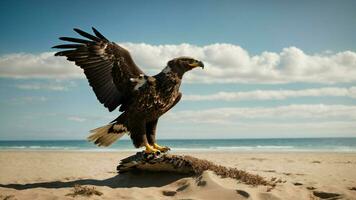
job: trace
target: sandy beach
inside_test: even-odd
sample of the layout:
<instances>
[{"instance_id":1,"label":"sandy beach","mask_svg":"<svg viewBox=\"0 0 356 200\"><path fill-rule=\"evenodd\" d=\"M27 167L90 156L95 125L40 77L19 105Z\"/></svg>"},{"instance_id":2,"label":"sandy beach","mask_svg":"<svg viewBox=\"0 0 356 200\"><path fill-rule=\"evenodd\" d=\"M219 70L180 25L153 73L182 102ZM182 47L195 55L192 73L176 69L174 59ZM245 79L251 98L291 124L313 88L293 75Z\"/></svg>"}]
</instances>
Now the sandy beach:
<instances>
[{"instance_id":1,"label":"sandy beach","mask_svg":"<svg viewBox=\"0 0 356 200\"><path fill-rule=\"evenodd\" d=\"M356 153L341 153L271 152L266 153L260 152L180 152L176 154L190 155L198 158L205 159L224 166L237 168L263 177L269 180L278 180L276 187L272 189L266 186L251 186L230 178L222 178L209 171L204 172L201 176L190 177L168 173L136 174L127 173L123 174L117 174L116 169L119 160L133 154L130 152L80 152L58 151L0 151L0 199L12 200L17 199L98 199L262 199L356 199ZM93 187L103 195L81 196L69 196L76 184Z\"/></svg>"}]
</instances>

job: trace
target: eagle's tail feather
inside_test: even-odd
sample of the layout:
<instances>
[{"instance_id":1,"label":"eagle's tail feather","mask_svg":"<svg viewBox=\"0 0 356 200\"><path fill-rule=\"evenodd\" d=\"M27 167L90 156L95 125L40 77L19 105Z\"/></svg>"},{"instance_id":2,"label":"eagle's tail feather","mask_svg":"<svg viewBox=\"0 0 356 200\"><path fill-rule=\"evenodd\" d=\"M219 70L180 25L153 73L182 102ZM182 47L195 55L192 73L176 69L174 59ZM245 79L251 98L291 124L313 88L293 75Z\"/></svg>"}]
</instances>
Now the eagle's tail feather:
<instances>
[{"instance_id":1,"label":"eagle's tail feather","mask_svg":"<svg viewBox=\"0 0 356 200\"><path fill-rule=\"evenodd\" d=\"M127 130L123 125L119 124L110 124L91 130L90 133L92 133L87 139L89 140L88 141L92 142L99 146L108 146L110 145L127 133L129 132Z\"/></svg>"}]
</instances>

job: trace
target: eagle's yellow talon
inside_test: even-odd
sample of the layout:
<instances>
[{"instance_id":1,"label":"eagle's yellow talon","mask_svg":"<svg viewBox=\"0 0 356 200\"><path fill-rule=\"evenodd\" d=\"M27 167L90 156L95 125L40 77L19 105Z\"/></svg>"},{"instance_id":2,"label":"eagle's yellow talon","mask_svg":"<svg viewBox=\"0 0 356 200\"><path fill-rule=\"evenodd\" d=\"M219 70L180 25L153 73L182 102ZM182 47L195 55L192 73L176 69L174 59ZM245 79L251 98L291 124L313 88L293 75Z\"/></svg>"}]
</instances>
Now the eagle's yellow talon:
<instances>
[{"instance_id":1,"label":"eagle's yellow talon","mask_svg":"<svg viewBox=\"0 0 356 200\"><path fill-rule=\"evenodd\" d=\"M154 143L153 147L156 149L160 150L161 152L165 152L169 150L170 150L170 148L165 146L163 147L159 145L156 143Z\"/></svg>"},{"instance_id":2,"label":"eagle's yellow talon","mask_svg":"<svg viewBox=\"0 0 356 200\"><path fill-rule=\"evenodd\" d=\"M155 153L159 151L160 150L156 149L148 144L145 144L145 149L146 147L145 152L145 153L150 154Z\"/></svg>"}]
</instances>

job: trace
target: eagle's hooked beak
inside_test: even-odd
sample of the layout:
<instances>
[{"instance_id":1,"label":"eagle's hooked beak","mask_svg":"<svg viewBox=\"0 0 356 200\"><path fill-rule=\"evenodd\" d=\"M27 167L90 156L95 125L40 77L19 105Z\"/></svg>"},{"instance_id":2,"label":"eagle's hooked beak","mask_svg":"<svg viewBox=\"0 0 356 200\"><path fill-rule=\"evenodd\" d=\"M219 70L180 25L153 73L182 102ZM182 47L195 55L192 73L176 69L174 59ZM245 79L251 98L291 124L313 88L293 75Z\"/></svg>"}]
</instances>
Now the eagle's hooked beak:
<instances>
[{"instance_id":1,"label":"eagle's hooked beak","mask_svg":"<svg viewBox=\"0 0 356 200\"><path fill-rule=\"evenodd\" d=\"M204 68L204 66L203 62L199 61L195 61L194 63L190 63L189 66L193 68L198 67L198 66Z\"/></svg>"}]
</instances>

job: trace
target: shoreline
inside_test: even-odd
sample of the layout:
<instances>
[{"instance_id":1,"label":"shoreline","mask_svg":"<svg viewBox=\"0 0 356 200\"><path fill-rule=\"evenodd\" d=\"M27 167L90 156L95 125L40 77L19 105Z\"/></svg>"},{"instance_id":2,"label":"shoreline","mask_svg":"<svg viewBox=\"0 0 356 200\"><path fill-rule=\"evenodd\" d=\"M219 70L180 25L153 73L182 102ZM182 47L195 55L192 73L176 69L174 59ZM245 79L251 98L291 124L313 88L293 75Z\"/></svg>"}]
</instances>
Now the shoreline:
<instances>
[{"instance_id":1,"label":"shoreline","mask_svg":"<svg viewBox=\"0 0 356 200\"><path fill-rule=\"evenodd\" d=\"M356 151L350 151L328 150L282 150L280 149L272 150L224 150L208 149L204 150L198 149L193 149L189 150L172 150L168 152L171 153L178 153L176 154L185 153L248 153L252 154L254 153L258 154L260 153L264 154L264 153L268 154L289 153L294 153L299 154L308 153L312 154L313 153L318 153L322 154L326 153L345 154L356 154ZM77 150L69 149L0 149L0 153L3 152L61 152L84 153L134 153L143 151L144 149L138 150L140 149L131 150L109 149L102 150L98 149L75 149Z\"/></svg>"}]
</instances>

